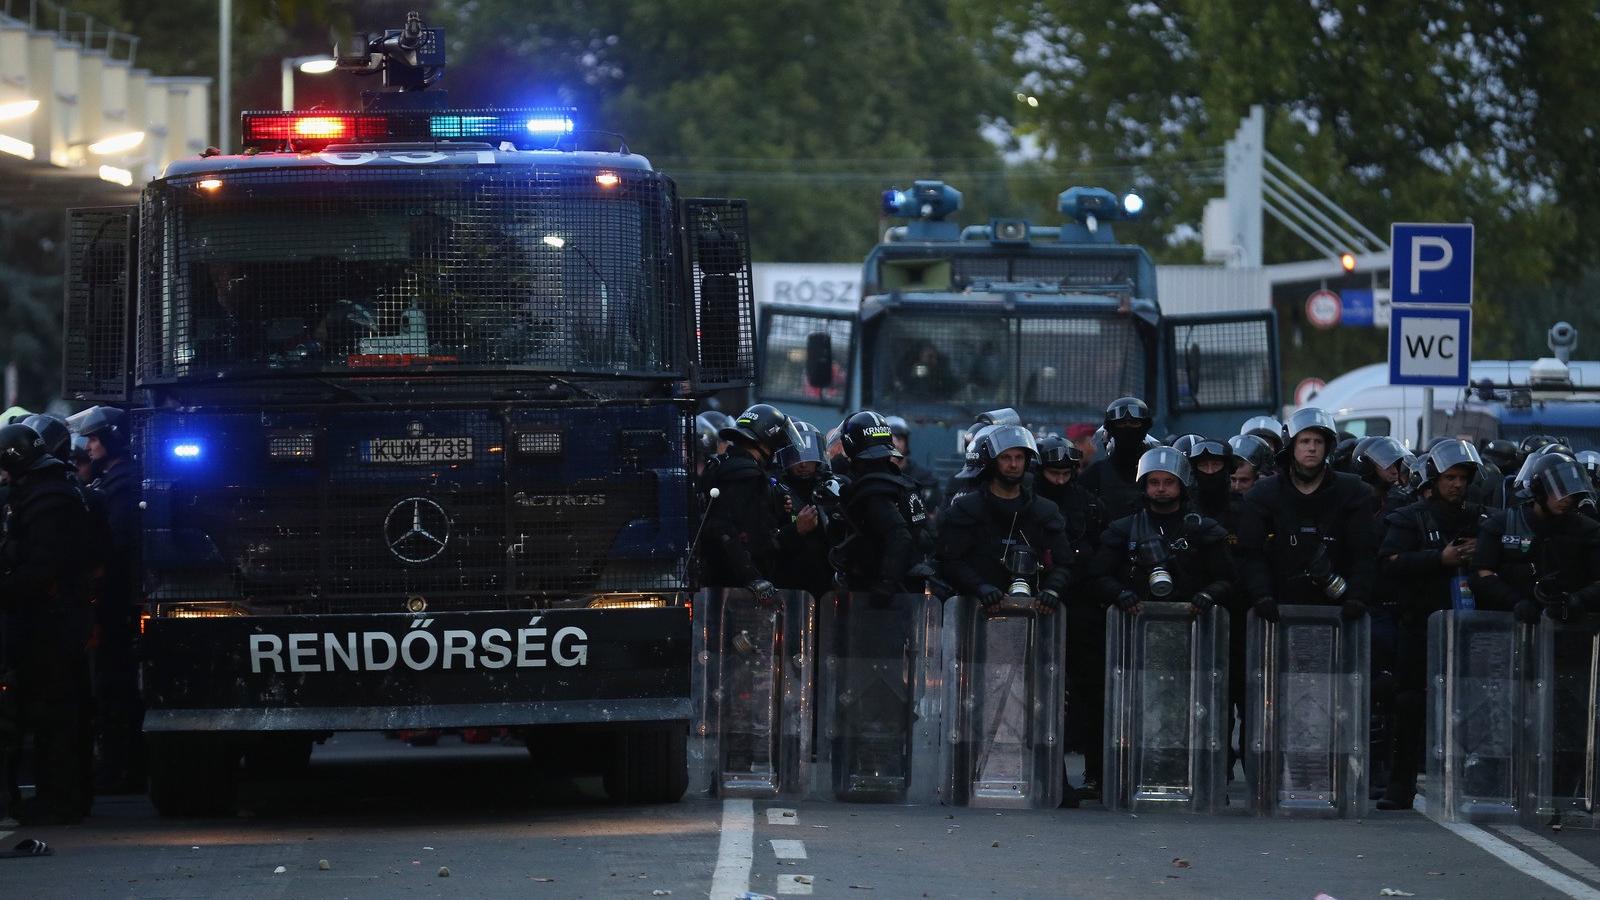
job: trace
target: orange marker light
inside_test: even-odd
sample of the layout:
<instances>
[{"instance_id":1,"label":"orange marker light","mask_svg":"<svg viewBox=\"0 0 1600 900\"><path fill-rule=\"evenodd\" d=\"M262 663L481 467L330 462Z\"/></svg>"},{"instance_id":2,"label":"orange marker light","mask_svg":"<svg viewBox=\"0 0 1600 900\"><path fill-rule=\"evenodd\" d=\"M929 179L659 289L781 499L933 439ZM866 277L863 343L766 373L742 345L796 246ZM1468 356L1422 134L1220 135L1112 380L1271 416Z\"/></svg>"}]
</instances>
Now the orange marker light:
<instances>
[{"instance_id":1,"label":"orange marker light","mask_svg":"<svg viewBox=\"0 0 1600 900\"><path fill-rule=\"evenodd\" d=\"M1340 255L1340 263L1343 269L1347 272L1353 272L1356 267L1356 257L1352 254L1347 252Z\"/></svg>"},{"instance_id":2,"label":"orange marker light","mask_svg":"<svg viewBox=\"0 0 1600 900\"><path fill-rule=\"evenodd\" d=\"M610 172L601 172L595 176L595 182L600 186L604 188L613 188L620 184L620 178L617 174Z\"/></svg>"}]
</instances>

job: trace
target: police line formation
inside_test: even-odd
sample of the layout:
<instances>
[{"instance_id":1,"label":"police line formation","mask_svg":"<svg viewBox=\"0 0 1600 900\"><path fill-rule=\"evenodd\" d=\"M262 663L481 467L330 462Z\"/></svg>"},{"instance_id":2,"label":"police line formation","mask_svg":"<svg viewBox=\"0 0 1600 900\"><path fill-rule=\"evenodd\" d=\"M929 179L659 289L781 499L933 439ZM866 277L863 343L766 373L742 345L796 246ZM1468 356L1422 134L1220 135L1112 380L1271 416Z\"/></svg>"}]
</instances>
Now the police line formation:
<instances>
[{"instance_id":1,"label":"police line formation","mask_svg":"<svg viewBox=\"0 0 1600 900\"><path fill-rule=\"evenodd\" d=\"M1220 809L1240 760L1258 813L1364 815L1370 791L1381 811L1412 808L1424 755L1439 791L1433 812L1472 819L1589 813L1595 703L1585 687L1600 619L1600 527L1594 511L1600 452L1574 453L1556 436L1474 444L1442 437L1416 457L1390 437L1349 438L1323 409L1301 408L1283 422L1257 415L1227 440L1192 434L1155 441L1146 404L1125 397L1110 404L1092 440L1035 435L1010 409L982 414L967 433L966 466L945 485L908 458L906 422L865 410L826 433L762 403L733 418L712 410L698 416L698 482L705 512L697 544L705 603L723 633L710 640L721 657L705 767L722 792L815 790L803 772L814 745L826 793L849 799L1075 806L1091 798L1114 808ZM87 813L94 793L133 790L144 780L135 659L138 473L121 410L97 406L71 417L8 415L0 436L6 515L3 566L8 595L51 599L7 606L5 691L0 691L0 797L25 824L73 823ZM814 629L826 664L786 673L773 641ZM20 804L13 767L24 730L34 735L36 795ZM1085 757L1074 786L1061 768L1068 747Z\"/></svg>"},{"instance_id":2,"label":"police line formation","mask_svg":"<svg viewBox=\"0 0 1600 900\"><path fill-rule=\"evenodd\" d=\"M1574 453L1559 436L1484 442L1438 437L1416 456L1388 435L1354 439L1317 407L1246 420L1237 436L1176 435L1156 441L1147 404L1133 397L1112 401L1094 437L1039 436L1010 409L981 414L966 433L965 467L944 485L910 458L905 420L859 411L827 433L760 403L733 419L715 410L699 415L702 584L722 586L724 661L707 765L723 794L795 791L844 799L1072 807L1091 799L1114 809L1222 810L1236 772L1243 771L1251 811L1267 815L1355 816L1413 808L1426 758L1428 812L1440 818L1482 821L1584 818L1593 813L1595 706L1588 680L1600 619L1600 529L1595 506L1600 452ZM802 705L786 704L783 725L730 702L782 668L783 648L764 657L750 646L805 627L809 602L819 601L816 733L793 723ZM769 693L805 694L810 672L779 673ZM806 761L811 741L823 771L807 774L783 753ZM1064 749L1083 753L1084 772L1063 774ZM942 648L922 647L942 621Z\"/></svg>"}]
</instances>

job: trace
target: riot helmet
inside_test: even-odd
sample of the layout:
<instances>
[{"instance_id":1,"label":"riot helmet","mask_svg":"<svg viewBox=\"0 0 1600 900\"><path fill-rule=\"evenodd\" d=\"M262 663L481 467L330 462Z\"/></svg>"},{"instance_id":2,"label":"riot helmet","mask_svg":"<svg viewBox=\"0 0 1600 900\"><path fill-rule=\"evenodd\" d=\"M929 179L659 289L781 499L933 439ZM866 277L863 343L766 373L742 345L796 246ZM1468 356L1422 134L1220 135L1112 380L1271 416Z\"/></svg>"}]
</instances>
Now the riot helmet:
<instances>
[{"instance_id":1,"label":"riot helmet","mask_svg":"<svg viewBox=\"0 0 1600 900\"><path fill-rule=\"evenodd\" d=\"M892 436L899 438L908 439L910 434L909 425L906 419L897 415L886 416L885 419L891 431Z\"/></svg>"},{"instance_id":2,"label":"riot helmet","mask_svg":"<svg viewBox=\"0 0 1600 900\"><path fill-rule=\"evenodd\" d=\"M72 432L64 418L50 414L35 414L24 419L22 423L33 429L44 441L48 452L54 457L63 461L68 460L71 452Z\"/></svg>"},{"instance_id":3,"label":"riot helmet","mask_svg":"<svg viewBox=\"0 0 1600 900\"><path fill-rule=\"evenodd\" d=\"M1534 433L1526 436L1520 441L1518 448L1524 458L1540 449L1551 444L1558 443L1557 439L1551 435Z\"/></svg>"},{"instance_id":4,"label":"riot helmet","mask_svg":"<svg viewBox=\"0 0 1600 900\"><path fill-rule=\"evenodd\" d=\"M723 438L742 445L760 447L769 454L773 454L788 444L788 421L786 416L774 406L764 403L751 406L738 416L732 426L723 428L719 433Z\"/></svg>"},{"instance_id":5,"label":"riot helmet","mask_svg":"<svg viewBox=\"0 0 1600 900\"><path fill-rule=\"evenodd\" d=\"M1076 472L1080 467L1083 459L1082 451L1060 436L1051 435L1037 441L1037 450L1041 467L1049 469L1064 469Z\"/></svg>"},{"instance_id":6,"label":"riot helmet","mask_svg":"<svg viewBox=\"0 0 1600 900\"><path fill-rule=\"evenodd\" d=\"M1283 424L1281 434L1282 444L1279 452L1287 458L1289 462L1293 463L1293 449L1295 442L1300 435L1310 432L1320 435L1324 440L1323 467L1331 463L1331 456L1337 441L1337 431L1331 415L1321 408L1315 407L1304 407L1291 414Z\"/></svg>"},{"instance_id":7,"label":"riot helmet","mask_svg":"<svg viewBox=\"0 0 1600 900\"><path fill-rule=\"evenodd\" d=\"M1214 459L1222 461L1224 473L1231 473L1241 460L1236 456L1234 450L1228 443L1197 436L1199 438L1189 443L1187 449L1175 448L1184 454L1191 464L1191 468L1201 460Z\"/></svg>"},{"instance_id":8,"label":"riot helmet","mask_svg":"<svg viewBox=\"0 0 1600 900\"><path fill-rule=\"evenodd\" d=\"M1007 407L980 413L975 419L975 424L982 425L1022 425L1022 419L1015 409Z\"/></svg>"},{"instance_id":9,"label":"riot helmet","mask_svg":"<svg viewBox=\"0 0 1600 900\"><path fill-rule=\"evenodd\" d=\"M1482 459L1476 447L1468 441L1457 439L1446 439L1427 453L1425 460L1425 479L1430 482L1436 481L1442 474L1459 465L1469 465L1472 471L1468 478L1475 476Z\"/></svg>"},{"instance_id":10,"label":"riot helmet","mask_svg":"<svg viewBox=\"0 0 1600 900\"><path fill-rule=\"evenodd\" d=\"M1030 460L1038 459L1039 455L1037 444L1031 432L1019 425L999 425L987 430L976 442L977 454L976 461L980 469L986 470L992 468L1004 452L1014 449L1021 449Z\"/></svg>"},{"instance_id":11,"label":"riot helmet","mask_svg":"<svg viewBox=\"0 0 1600 900\"><path fill-rule=\"evenodd\" d=\"M701 413L696 418L696 438L697 450L701 459L708 459L718 453L722 440L720 436L721 424L712 419L709 413Z\"/></svg>"},{"instance_id":12,"label":"riot helmet","mask_svg":"<svg viewBox=\"0 0 1600 900\"><path fill-rule=\"evenodd\" d=\"M97 438L108 453L114 455L122 453L127 449L129 441L124 411L115 407L101 405L91 408L75 415L68 420L76 433L88 438Z\"/></svg>"},{"instance_id":13,"label":"riot helmet","mask_svg":"<svg viewBox=\"0 0 1600 900\"><path fill-rule=\"evenodd\" d=\"M1520 453L1517 445L1506 439L1491 439L1482 446L1480 453L1484 460L1492 463L1504 472L1511 472L1520 467Z\"/></svg>"},{"instance_id":14,"label":"riot helmet","mask_svg":"<svg viewBox=\"0 0 1600 900\"><path fill-rule=\"evenodd\" d=\"M1528 454L1513 480L1514 485L1525 488L1530 486L1534 467L1538 460L1549 455L1559 455L1572 456L1572 451L1564 445L1552 442L1537 447Z\"/></svg>"},{"instance_id":15,"label":"riot helmet","mask_svg":"<svg viewBox=\"0 0 1600 900\"><path fill-rule=\"evenodd\" d=\"M1591 450L1579 451L1575 456L1575 460L1589 475L1592 483L1600 484L1600 451Z\"/></svg>"},{"instance_id":16,"label":"riot helmet","mask_svg":"<svg viewBox=\"0 0 1600 900\"><path fill-rule=\"evenodd\" d=\"M1271 416L1265 415L1259 415L1247 419L1241 426L1240 435L1253 435L1264 441L1272 448L1274 455L1283 447L1283 423Z\"/></svg>"},{"instance_id":17,"label":"riot helmet","mask_svg":"<svg viewBox=\"0 0 1600 900\"><path fill-rule=\"evenodd\" d=\"M1195 433L1186 433L1182 435L1176 436L1171 440L1167 442L1167 446L1173 447L1188 456L1190 448L1198 441L1204 440L1203 436Z\"/></svg>"},{"instance_id":18,"label":"riot helmet","mask_svg":"<svg viewBox=\"0 0 1600 900\"><path fill-rule=\"evenodd\" d=\"M1272 446L1260 437L1253 434L1241 434L1228 439L1227 443L1236 458L1236 464L1247 463L1259 472L1270 467L1275 452Z\"/></svg>"},{"instance_id":19,"label":"riot helmet","mask_svg":"<svg viewBox=\"0 0 1600 900\"><path fill-rule=\"evenodd\" d=\"M50 454L43 438L33 429L21 422L0 426L0 469L14 480L29 472L61 465L60 461Z\"/></svg>"},{"instance_id":20,"label":"riot helmet","mask_svg":"<svg viewBox=\"0 0 1600 900\"><path fill-rule=\"evenodd\" d=\"M1113 434L1124 430L1137 433L1141 438L1147 435L1153 423L1147 404L1138 397L1122 397L1109 404L1104 413L1104 424L1108 431Z\"/></svg>"},{"instance_id":21,"label":"riot helmet","mask_svg":"<svg viewBox=\"0 0 1600 900\"><path fill-rule=\"evenodd\" d=\"M1358 455L1354 472L1368 482L1377 481L1379 471L1385 470L1406 458L1409 454L1396 438L1388 436L1376 436L1363 439L1364 446ZM1402 471L1402 476L1397 483L1404 485L1406 473Z\"/></svg>"},{"instance_id":22,"label":"riot helmet","mask_svg":"<svg viewBox=\"0 0 1600 900\"><path fill-rule=\"evenodd\" d=\"M1184 488L1188 488L1192 483L1192 472L1189 460L1183 453L1174 448L1163 446L1147 450L1140 458L1136 473L1136 481L1142 490L1148 477L1154 472L1164 472L1175 476Z\"/></svg>"},{"instance_id":23,"label":"riot helmet","mask_svg":"<svg viewBox=\"0 0 1600 900\"><path fill-rule=\"evenodd\" d=\"M1350 471L1354 449L1359 440L1353 437L1341 438L1335 447L1332 456L1332 464L1334 468L1343 471Z\"/></svg>"},{"instance_id":24,"label":"riot helmet","mask_svg":"<svg viewBox=\"0 0 1600 900\"><path fill-rule=\"evenodd\" d=\"M899 458L901 454L894 447L892 431L885 417L870 409L852 414L842 425L841 437L844 453L851 462L870 460Z\"/></svg>"},{"instance_id":25,"label":"riot helmet","mask_svg":"<svg viewBox=\"0 0 1600 900\"><path fill-rule=\"evenodd\" d=\"M1570 496L1594 496L1594 488L1587 474L1570 455L1558 453L1546 453L1533 459L1533 465L1528 477L1528 487L1534 498L1544 504L1552 503ZM0 429L1 436L5 429Z\"/></svg>"},{"instance_id":26,"label":"riot helmet","mask_svg":"<svg viewBox=\"0 0 1600 900\"><path fill-rule=\"evenodd\" d=\"M778 466L787 471L798 465L808 462L818 463L819 468L826 468L826 449L823 444L823 436L819 429L809 423L792 419L788 445L778 451L775 458Z\"/></svg>"}]
</instances>

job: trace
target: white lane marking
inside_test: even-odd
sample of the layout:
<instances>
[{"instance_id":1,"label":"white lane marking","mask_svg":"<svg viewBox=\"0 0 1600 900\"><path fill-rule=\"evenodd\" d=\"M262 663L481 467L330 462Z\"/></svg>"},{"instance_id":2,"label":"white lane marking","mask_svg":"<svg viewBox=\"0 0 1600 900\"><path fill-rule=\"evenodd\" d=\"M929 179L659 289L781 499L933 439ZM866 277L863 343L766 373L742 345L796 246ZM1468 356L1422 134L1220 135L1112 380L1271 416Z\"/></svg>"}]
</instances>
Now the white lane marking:
<instances>
[{"instance_id":1,"label":"white lane marking","mask_svg":"<svg viewBox=\"0 0 1600 900\"><path fill-rule=\"evenodd\" d=\"M797 812L795 809L769 808L766 812L769 825L786 826L795 826L798 822Z\"/></svg>"},{"instance_id":2,"label":"white lane marking","mask_svg":"<svg viewBox=\"0 0 1600 900\"><path fill-rule=\"evenodd\" d=\"M1575 900L1600 900L1600 891L1590 887L1571 877L1559 872L1527 853L1475 826L1463 823L1440 822L1441 826L1485 851L1520 872Z\"/></svg>"},{"instance_id":3,"label":"white lane marking","mask_svg":"<svg viewBox=\"0 0 1600 900\"><path fill-rule=\"evenodd\" d=\"M1592 883L1600 884L1600 868L1561 846L1520 826L1497 826L1495 830L1533 850L1565 869Z\"/></svg>"},{"instance_id":4,"label":"white lane marking","mask_svg":"<svg viewBox=\"0 0 1600 900\"><path fill-rule=\"evenodd\" d=\"M710 900L733 900L748 891L753 852L753 834L754 822L753 801L749 799L724 799L717 863L709 895Z\"/></svg>"},{"instance_id":5,"label":"white lane marking","mask_svg":"<svg viewBox=\"0 0 1600 900\"><path fill-rule=\"evenodd\" d=\"M805 860L807 856L803 841L798 840L772 839L770 843L776 858L783 860Z\"/></svg>"},{"instance_id":6,"label":"white lane marking","mask_svg":"<svg viewBox=\"0 0 1600 900\"><path fill-rule=\"evenodd\" d=\"M806 875L778 875L776 881L776 893L782 895L786 894L795 895L809 895L813 893L813 877Z\"/></svg>"}]
</instances>

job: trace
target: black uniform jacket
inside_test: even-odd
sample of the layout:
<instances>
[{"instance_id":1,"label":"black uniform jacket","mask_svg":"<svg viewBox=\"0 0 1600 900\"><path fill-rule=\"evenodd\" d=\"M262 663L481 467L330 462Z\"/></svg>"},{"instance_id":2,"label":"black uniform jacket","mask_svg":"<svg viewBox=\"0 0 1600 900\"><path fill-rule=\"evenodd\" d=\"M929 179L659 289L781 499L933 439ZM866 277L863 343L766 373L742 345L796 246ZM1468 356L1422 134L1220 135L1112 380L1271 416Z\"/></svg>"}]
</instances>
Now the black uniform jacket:
<instances>
[{"instance_id":1,"label":"black uniform jacket","mask_svg":"<svg viewBox=\"0 0 1600 900\"><path fill-rule=\"evenodd\" d=\"M1229 605L1235 603L1237 574L1228 544L1229 533L1214 519L1183 510L1165 515L1141 510L1112 522L1103 533L1092 564L1093 592L1102 605L1109 605L1125 590L1134 592L1142 600L1155 599L1148 592L1150 572L1134 560L1134 538L1139 516L1148 515L1150 525L1166 544L1168 556L1166 567L1173 580L1173 592L1163 600L1186 601L1202 590L1220 604Z\"/></svg>"},{"instance_id":2,"label":"black uniform jacket","mask_svg":"<svg viewBox=\"0 0 1600 900\"><path fill-rule=\"evenodd\" d=\"M1334 604L1306 573L1319 543L1325 548L1332 573L1344 577L1349 585L1342 600L1370 601L1375 579L1377 545L1372 491L1359 477L1327 470L1316 491L1303 494L1292 482L1292 474L1285 472L1261 480L1246 495L1239 526L1238 564L1247 599L1252 602L1269 596L1281 604Z\"/></svg>"},{"instance_id":3,"label":"black uniform jacket","mask_svg":"<svg viewBox=\"0 0 1600 900\"><path fill-rule=\"evenodd\" d=\"M890 593L919 588L908 583L909 570L924 563L928 549L924 542L927 516L915 483L902 475L876 471L856 476L842 491L844 513L849 524L848 535L835 550L834 560L849 587Z\"/></svg>"},{"instance_id":4,"label":"black uniform jacket","mask_svg":"<svg viewBox=\"0 0 1600 900\"><path fill-rule=\"evenodd\" d=\"M1064 597L1076 558L1075 549L1066 534L1065 521L1054 503L1025 489L1018 499L1006 502L985 487L956 499L941 522L939 537L939 558L945 579L962 594L977 597L991 589L1004 589L1012 579L1005 562L1006 551L1014 544L1029 546L1034 552L1043 571L1038 590L1052 590Z\"/></svg>"},{"instance_id":5,"label":"black uniform jacket","mask_svg":"<svg viewBox=\"0 0 1600 900\"><path fill-rule=\"evenodd\" d=\"M771 579L775 569L777 554L776 536L780 524L775 514L772 481L759 462L744 454L731 454L708 465L703 486L707 494L713 486L721 492L715 500L709 498L701 544L703 581L709 586L742 587L758 579Z\"/></svg>"},{"instance_id":6,"label":"black uniform jacket","mask_svg":"<svg viewBox=\"0 0 1600 900\"><path fill-rule=\"evenodd\" d=\"M1600 615L1600 524L1576 511L1554 519L1536 516L1529 503L1502 510L1492 510L1479 532L1477 553L1473 565L1472 587L1478 608L1506 611L1523 599L1535 599L1535 584L1543 584L1547 593L1567 593L1585 616ZM1479 571L1493 571L1495 575L1477 577Z\"/></svg>"},{"instance_id":7,"label":"black uniform jacket","mask_svg":"<svg viewBox=\"0 0 1600 900\"><path fill-rule=\"evenodd\" d=\"M68 477L64 466L29 473L13 484L9 496L5 538L0 551L0 607L19 614L24 619L37 615L53 615L65 610L86 610L89 601L91 572L82 564L83 540L92 531L89 515L78 487Z\"/></svg>"},{"instance_id":8,"label":"black uniform jacket","mask_svg":"<svg viewBox=\"0 0 1600 900\"><path fill-rule=\"evenodd\" d=\"M1451 608L1450 582L1460 571L1458 567L1445 567L1441 555L1443 548L1458 538L1476 538L1484 519L1484 509L1473 502L1453 507L1434 498L1413 503L1390 514L1385 521L1386 529L1379 553L1379 568L1385 589L1379 592L1382 600L1394 600L1398 606L1401 623L1408 628L1424 628L1431 612Z\"/></svg>"}]
</instances>

